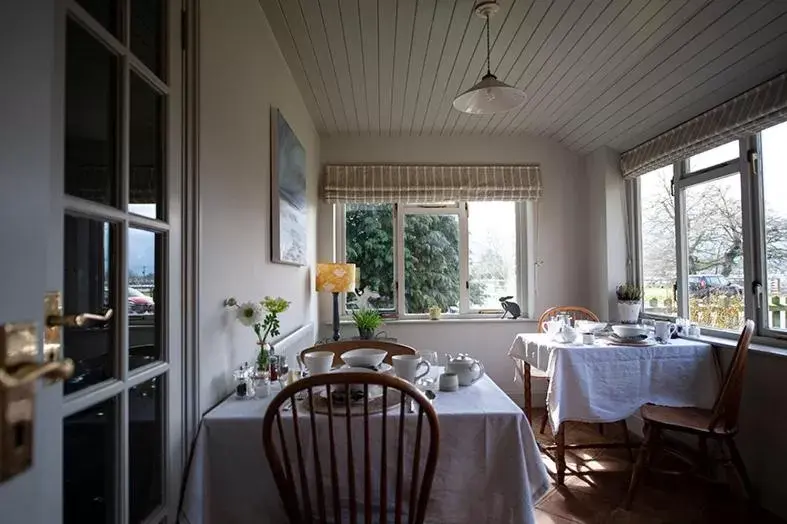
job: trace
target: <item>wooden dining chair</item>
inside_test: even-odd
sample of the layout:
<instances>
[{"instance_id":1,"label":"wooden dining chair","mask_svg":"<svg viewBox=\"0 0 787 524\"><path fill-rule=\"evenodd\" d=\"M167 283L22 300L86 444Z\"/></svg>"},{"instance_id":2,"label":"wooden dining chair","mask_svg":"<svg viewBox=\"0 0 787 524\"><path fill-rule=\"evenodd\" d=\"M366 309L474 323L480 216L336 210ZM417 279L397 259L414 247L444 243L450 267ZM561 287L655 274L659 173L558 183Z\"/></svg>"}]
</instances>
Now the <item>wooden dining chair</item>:
<instances>
[{"instance_id":1,"label":"wooden dining chair","mask_svg":"<svg viewBox=\"0 0 787 524\"><path fill-rule=\"evenodd\" d=\"M544 323L555 315L562 314L570 314L576 320L586 320L599 322L599 317L594 313L588 309L580 306L556 306L548 308L539 318L538 323L538 333L545 333ZM542 372L529 370L528 377L528 382L531 382L533 376L540 378L548 379L547 375ZM541 420L539 432L543 435L548 421L548 413L546 409ZM532 394L532 384L525 384L526 399ZM599 424L599 431L603 434L603 426Z\"/></svg>"},{"instance_id":2,"label":"wooden dining chair","mask_svg":"<svg viewBox=\"0 0 787 524\"><path fill-rule=\"evenodd\" d=\"M640 480L654 452L657 448L662 431L672 431L698 435L701 460L707 460L707 441L712 438L725 444L729 452L729 460L724 459L725 465L732 465L740 479L748 497L753 499L753 490L742 459L734 442L734 437L738 430L737 425L743 386L743 381L750 342L755 328L755 323L750 319L745 322L724 381L712 409L704 409L692 407L672 407L647 404L641 408L645 437L633 472L624 506L627 510L630 507Z\"/></svg>"},{"instance_id":3,"label":"wooden dining chair","mask_svg":"<svg viewBox=\"0 0 787 524\"><path fill-rule=\"evenodd\" d=\"M421 524L424 520L439 452L439 425L436 413L430 402L415 386L397 377L376 373L327 373L307 377L284 388L270 403L263 421L263 448L290 523L354 523L388 522L390 516L397 523ZM322 391L326 399L332 399L333 392L346 390L350 385L363 385L365 399L351 409L350 395L345 395L345 401L327 402L327 413L315 413L315 396ZM373 414L370 409L369 391L372 386L382 387L381 410ZM422 442L427 439L425 463L421 468ZM356 473L362 473L363 482L356 482ZM388 451L397 457L389 463ZM388 501L389 491L393 496L392 506ZM391 410L386 402L392 401Z\"/></svg>"},{"instance_id":4,"label":"wooden dining chair","mask_svg":"<svg viewBox=\"0 0 787 524\"><path fill-rule=\"evenodd\" d=\"M337 341L321 344L302 350L300 354L301 363L305 354L316 351L330 351L334 353L333 368L343 363L339 357L345 352L355 349L363 348L382 349L388 352L384 360L387 364L392 364L392 356L397 355L412 355L418 353L415 348L401 344L383 340L369 339L371 340L349 340Z\"/></svg>"}]
</instances>

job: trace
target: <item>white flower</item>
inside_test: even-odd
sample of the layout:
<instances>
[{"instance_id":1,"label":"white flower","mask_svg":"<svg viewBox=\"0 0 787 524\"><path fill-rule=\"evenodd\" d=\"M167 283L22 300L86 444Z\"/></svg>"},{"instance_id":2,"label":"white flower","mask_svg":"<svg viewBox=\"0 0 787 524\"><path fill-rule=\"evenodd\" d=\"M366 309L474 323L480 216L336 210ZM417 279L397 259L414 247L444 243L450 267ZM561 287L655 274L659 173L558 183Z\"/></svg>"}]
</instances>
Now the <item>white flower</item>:
<instances>
[{"instance_id":1,"label":"white flower","mask_svg":"<svg viewBox=\"0 0 787 524\"><path fill-rule=\"evenodd\" d=\"M261 322L264 312L260 303L256 302L246 302L238 306L237 315L239 322L245 326L252 326L257 323Z\"/></svg>"}]
</instances>

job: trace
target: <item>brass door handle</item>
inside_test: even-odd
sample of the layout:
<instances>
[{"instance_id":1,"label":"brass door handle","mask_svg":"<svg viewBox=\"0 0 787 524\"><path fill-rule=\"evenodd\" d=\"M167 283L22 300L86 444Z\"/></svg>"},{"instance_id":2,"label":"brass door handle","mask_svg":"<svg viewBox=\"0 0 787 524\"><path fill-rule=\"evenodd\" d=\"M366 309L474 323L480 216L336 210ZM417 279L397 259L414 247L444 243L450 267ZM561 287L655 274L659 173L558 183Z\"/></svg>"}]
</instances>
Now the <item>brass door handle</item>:
<instances>
[{"instance_id":1,"label":"brass door handle","mask_svg":"<svg viewBox=\"0 0 787 524\"><path fill-rule=\"evenodd\" d=\"M23 364L17 367L10 374L6 369L0 368L0 386L9 389L29 384L40 378L46 378L53 382L60 380L65 380L72 376L74 369L74 362L70 359L65 359L62 361L57 361L42 363L33 363Z\"/></svg>"},{"instance_id":2,"label":"brass door handle","mask_svg":"<svg viewBox=\"0 0 787 524\"><path fill-rule=\"evenodd\" d=\"M89 321L106 322L113 316L113 309L109 309L102 315L90 313L84 313L76 315L51 315L47 317L46 322L47 326L52 327L58 326L73 327L83 327Z\"/></svg>"}]
</instances>

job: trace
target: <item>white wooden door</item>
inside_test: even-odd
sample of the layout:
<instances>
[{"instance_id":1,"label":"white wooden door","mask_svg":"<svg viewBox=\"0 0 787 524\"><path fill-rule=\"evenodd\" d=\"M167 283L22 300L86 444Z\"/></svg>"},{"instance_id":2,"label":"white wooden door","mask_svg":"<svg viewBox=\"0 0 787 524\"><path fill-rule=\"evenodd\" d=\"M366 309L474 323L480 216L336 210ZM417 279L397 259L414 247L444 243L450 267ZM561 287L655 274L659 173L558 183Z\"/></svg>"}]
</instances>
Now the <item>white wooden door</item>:
<instances>
[{"instance_id":1,"label":"white wooden door","mask_svg":"<svg viewBox=\"0 0 787 524\"><path fill-rule=\"evenodd\" d=\"M75 361L76 374L64 383L37 386L33 463L29 470L0 485L0 522L34 524L174 522L179 475L182 467L181 326L181 98L180 0L13 0L0 2L0 260L0 323L34 321L42 328L44 321L43 301L46 291L61 291L66 314L116 312L110 320L64 330L62 355Z\"/></svg>"}]
</instances>

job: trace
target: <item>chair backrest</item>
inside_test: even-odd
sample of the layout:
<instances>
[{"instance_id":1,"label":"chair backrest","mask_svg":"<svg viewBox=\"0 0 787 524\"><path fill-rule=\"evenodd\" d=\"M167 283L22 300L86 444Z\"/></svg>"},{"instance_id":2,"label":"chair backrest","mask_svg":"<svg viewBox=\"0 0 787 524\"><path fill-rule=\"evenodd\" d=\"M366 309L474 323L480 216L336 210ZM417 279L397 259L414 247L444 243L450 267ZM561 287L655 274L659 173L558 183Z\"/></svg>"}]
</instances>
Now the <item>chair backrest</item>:
<instances>
[{"instance_id":1,"label":"chair backrest","mask_svg":"<svg viewBox=\"0 0 787 524\"><path fill-rule=\"evenodd\" d=\"M388 352L384 361L389 364L392 364L392 356L406 354L412 355L417 353L416 349L408 346L388 341L373 339L367 340L343 340L321 344L302 350L300 354L301 361L303 361L303 356L307 353L315 351L330 351L334 352L333 367L337 366L341 364L340 354L353 349L363 348L382 349Z\"/></svg>"},{"instance_id":2,"label":"chair backrest","mask_svg":"<svg viewBox=\"0 0 787 524\"><path fill-rule=\"evenodd\" d=\"M538 324L538 332L543 334L544 330L543 323L553 316L558 314L565 313L570 314L576 320L587 320L596 322L600 322L598 316L588 309L580 306L555 306L550 308L549 308L539 317Z\"/></svg>"},{"instance_id":3,"label":"chair backrest","mask_svg":"<svg viewBox=\"0 0 787 524\"><path fill-rule=\"evenodd\" d=\"M743 382L750 342L754 332L755 322L747 318L740 336L723 384L715 401L709 429L712 431L721 424L727 431L737 427L738 418L743 388Z\"/></svg>"},{"instance_id":4,"label":"chair backrest","mask_svg":"<svg viewBox=\"0 0 787 524\"><path fill-rule=\"evenodd\" d=\"M361 522L389 522L389 512L394 511L394 522L423 523L435 471L439 448L439 425L436 413L427 398L411 384L397 377L376 373L327 373L307 377L286 387L271 401L263 421L263 447L290 523L359 522L358 513L364 514ZM366 396L357 404L346 395L337 402L328 401L336 391L345 391L351 383L355 389L361 385ZM373 402L382 402L375 413L370 407L369 392L374 386L381 395ZM315 414L315 403L321 398L327 408ZM426 448L426 460L421 467L422 448ZM394 494L393 507L388 503L389 492ZM421 444L428 436L428 447ZM274 439L274 427L279 435Z\"/></svg>"}]
</instances>

